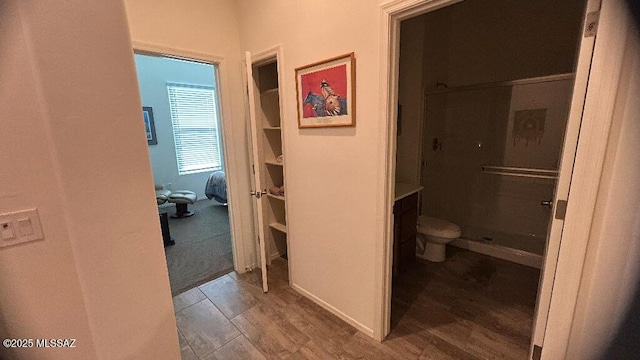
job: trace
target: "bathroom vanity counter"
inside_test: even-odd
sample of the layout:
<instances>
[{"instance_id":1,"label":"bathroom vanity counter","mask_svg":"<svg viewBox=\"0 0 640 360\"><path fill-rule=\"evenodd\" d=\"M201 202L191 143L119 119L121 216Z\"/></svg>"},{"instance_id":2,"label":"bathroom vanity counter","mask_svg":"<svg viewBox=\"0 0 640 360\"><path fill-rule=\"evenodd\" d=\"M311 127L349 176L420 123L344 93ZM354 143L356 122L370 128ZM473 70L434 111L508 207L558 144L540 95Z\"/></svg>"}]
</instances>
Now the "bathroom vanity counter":
<instances>
[{"instance_id":1,"label":"bathroom vanity counter","mask_svg":"<svg viewBox=\"0 0 640 360\"><path fill-rule=\"evenodd\" d=\"M418 211L418 194L423 188L422 186L402 183L396 183L395 192L395 201L393 210L394 220L394 229L393 274L394 277L404 270L415 261Z\"/></svg>"},{"instance_id":2,"label":"bathroom vanity counter","mask_svg":"<svg viewBox=\"0 0 640 360\"><path fill-rule=\"evenodd\" d=\"M396 183L395 186L395 199L393 200L397 201L418 192L422 190L424 186L414 184L402 183Z\"/></svg>"}]
</instances>

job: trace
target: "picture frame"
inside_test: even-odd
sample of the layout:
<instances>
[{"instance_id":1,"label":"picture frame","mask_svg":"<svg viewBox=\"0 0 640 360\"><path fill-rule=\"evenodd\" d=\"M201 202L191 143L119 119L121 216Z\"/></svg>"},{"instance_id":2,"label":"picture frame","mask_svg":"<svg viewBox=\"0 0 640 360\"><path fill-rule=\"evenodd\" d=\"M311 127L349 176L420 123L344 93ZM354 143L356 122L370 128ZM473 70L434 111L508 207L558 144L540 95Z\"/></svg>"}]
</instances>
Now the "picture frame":
<instances>
[{"instance_id":1,"label":"picture frame","mask_svg":"<svg viewBox=\"0 0 640 360\"><path fill-rule=\"evenodd\" d=\"M143 107L143 119L144 121L148 145L157 145L157 140L154 120L152 107Z\"/></svg>"},{"instance_id":2,"label":"picture frame","mask_svg":"<svg viewBox=\"0 0 640 360\"><path fill-rule=\"evenodd\" d=\"M355 126L356 117L355 56L353 52L300 67L295 69L296 77L296 91L298 115L298 128L338 127L345 126Z\"/></svg>"}]
</instances>

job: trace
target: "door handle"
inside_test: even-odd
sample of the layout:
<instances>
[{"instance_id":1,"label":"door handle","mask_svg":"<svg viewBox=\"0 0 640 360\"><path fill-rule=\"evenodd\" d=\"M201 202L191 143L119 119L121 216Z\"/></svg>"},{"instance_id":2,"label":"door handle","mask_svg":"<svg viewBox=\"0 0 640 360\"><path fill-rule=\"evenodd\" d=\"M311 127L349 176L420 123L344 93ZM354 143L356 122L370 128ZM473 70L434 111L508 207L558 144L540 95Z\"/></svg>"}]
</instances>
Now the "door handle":
<instances>
[{"instance_id":1,"label":"door handle","mask_svg":"<svg viewBox=\"0 0 640 360\"><path fill-rule=\"evenodd\" d=\"M268 190L264 189L261 191L250 191L250 195L254 196L259 199L260 197L261 199L262 195L266 195Z\"/></svg>"},{"instance_id":2,"label":"door handle","mask_svg":"<svg viewBox=\"0 0 640 360\"><path fill-rule=\"evenodd\" d=\"M548 206L550 209L553 208L553 200L545 200L541 201L540 205L543 206Z\"/></svg>"}]
</instances>

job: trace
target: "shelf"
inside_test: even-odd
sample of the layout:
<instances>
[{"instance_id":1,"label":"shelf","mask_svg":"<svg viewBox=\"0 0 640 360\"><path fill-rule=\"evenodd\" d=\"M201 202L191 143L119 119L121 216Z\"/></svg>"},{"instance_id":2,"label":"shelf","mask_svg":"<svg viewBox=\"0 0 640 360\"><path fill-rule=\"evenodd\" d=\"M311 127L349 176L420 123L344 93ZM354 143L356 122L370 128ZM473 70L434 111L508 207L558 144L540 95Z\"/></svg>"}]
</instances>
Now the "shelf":
<instances>
[{"instance_id":1,"label":"shelf","mask_svg":"<svg viewBox=\"0 0 640 360\"><path fill-rule=\"evenodd\" d=\"M287 233L287 229L286 225L276 222L274 222L269 224L270 227L279 231L286 234Z\"/></svg>"},{"instance_id":2,"label":"shelf","mask_svg":"<svg viewBox=\"0 0 640 360\"><path fill-rule=\"evenodd\" d=\"M269 197L283 201L285 201L285 197L283 196L274 195L270 193L268 193L267 196Z\"/></svg>"},{"instance_id":3,"label":"shelf","mask_svg":"<svg viewBox=\"0 0 640 360\"><path fill-rule=\"evenodd\" d=\"M284 166L284 163L282 162L278 162L274 160L266 160L265 163L266 164L277 166L282 166L280 167Z\"/></svg>"},{"instance_id":4,"label":"shelf","mask_svg":"<svg viewBox=\"0 0 640 360\"><path fill-rule=\"evenodd\" d=\"M278 93L278 89L277 87L275 88L271 88L273 89L266 90L260 93L260 95L265 95L277 93L276 94Z\"/></svg>"}]
</instances>

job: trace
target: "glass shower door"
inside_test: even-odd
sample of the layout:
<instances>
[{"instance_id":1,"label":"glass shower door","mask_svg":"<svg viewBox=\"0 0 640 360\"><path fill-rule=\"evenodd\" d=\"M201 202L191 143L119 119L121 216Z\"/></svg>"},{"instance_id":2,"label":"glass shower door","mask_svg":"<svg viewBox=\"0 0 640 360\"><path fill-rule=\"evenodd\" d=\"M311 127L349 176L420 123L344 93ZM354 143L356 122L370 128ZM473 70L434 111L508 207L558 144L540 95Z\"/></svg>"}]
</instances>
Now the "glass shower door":
<instances>
[{"instance_id":1,"label":"glass shower door","mask_svg":"<svg viewBox=\"0 0 640 360\"><path fill-rule=\"evenodd\" d=\"M534 254L541 264L551 212L550 206L556 183L558 166L573 83L571 74L550 77L519 80L506 83L481 85L442 90L425 95L425 118L422 183L423 190L422 214L446 219L461 226L464 240Z\"/></svg>"}]
</instances>

